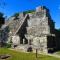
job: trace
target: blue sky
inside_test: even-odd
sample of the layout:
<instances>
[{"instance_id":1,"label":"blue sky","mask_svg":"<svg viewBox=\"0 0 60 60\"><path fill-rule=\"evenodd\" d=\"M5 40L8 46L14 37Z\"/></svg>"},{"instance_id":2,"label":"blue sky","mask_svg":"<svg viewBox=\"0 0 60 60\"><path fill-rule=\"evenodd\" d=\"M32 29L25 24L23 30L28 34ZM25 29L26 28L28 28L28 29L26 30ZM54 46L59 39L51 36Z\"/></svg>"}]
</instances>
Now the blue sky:
<instances>
[{"instance_id":1,"label":"blue sky","mask_svg":"<svg viewBox=\"0 0 60 60\"><path fill-rule=\"evenodd\" d=\"M5 7L1 6L0 7L0 12L2 12L6 15L4 16L8 16L8 17L12 15L17 12L22 12L22 11L34 9L38 6L46 6L50 11L51 16L52 18L55 22L55 24L56 28L60 28L60 0L0 0L0 2L5 1L6 3Z\"/></svg>"}]
</instances>

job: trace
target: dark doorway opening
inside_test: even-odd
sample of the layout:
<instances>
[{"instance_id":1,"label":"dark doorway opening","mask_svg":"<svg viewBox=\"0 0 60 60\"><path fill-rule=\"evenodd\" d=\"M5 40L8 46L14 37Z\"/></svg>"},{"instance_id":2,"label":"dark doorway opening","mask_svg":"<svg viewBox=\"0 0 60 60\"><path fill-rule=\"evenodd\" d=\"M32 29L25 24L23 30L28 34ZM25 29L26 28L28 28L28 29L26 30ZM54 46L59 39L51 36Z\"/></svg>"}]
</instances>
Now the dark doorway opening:
<instances>
[{"instance_id":1,"label":"dark doorway opening","mask_svg":"<svg viewBox=\"0 0 60 60\"><path fill-rule=\"evenodd\" d=\"M27 52L32 52L32 47L29 47L27 50Z\"/></svg>"}]
</instances>

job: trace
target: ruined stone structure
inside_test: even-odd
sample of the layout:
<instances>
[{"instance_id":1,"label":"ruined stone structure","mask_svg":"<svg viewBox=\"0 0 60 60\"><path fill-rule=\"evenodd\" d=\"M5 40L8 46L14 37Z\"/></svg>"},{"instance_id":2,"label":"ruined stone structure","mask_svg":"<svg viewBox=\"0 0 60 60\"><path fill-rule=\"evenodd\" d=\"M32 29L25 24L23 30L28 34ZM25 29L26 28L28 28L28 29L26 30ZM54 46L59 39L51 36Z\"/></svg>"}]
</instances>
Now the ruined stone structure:
<instances>
[{"instance_id":1,"label":"ruined stone structure","mask_svg":"<svg viewBox=\"0 0 60 60\"><path fill-rule=\"evenodd\" d=\"M33 14L30 13L29 15L29 19L27 20L28 24L27 28L26 26L27 30L27 34L25 36L27 39L29 44L34 45L34 48L36 45L39 49L40 48L41 51L46 52L48 51L48 48L54 48L55 47L54 42L55 35L54 32L54 23L49 14L49 10L44 7L37 7L36 10L37 11Z\"/></svg>"},{"instance_id":2,"label":"ruined stone structure","mask_svg":"<svg viewBox=\"0 0 60 60\"><path fill-rule=\"evenodd\" d=\"M38 6L40 7L37 7L35 11L32 13L26 13L28 14L20 13L20 16L19 14L18 19L13 18L15 17L10 18L11 21L7 24L5 24L9 27L10 33L9 31L8 42L11 40L12 40L12 44L13 46L16 45L17 47L15 48L20 49L22 49L24 51L35 51L35 49L37 49L42 52L46 52L47 53L49 49L54 49L55 47L55 42L54 44L55 40L55 35L54 31L55 27L53 20L51 18L49 11L46 7L42 6L43 7Z\"/></svg>"}]
</instances>

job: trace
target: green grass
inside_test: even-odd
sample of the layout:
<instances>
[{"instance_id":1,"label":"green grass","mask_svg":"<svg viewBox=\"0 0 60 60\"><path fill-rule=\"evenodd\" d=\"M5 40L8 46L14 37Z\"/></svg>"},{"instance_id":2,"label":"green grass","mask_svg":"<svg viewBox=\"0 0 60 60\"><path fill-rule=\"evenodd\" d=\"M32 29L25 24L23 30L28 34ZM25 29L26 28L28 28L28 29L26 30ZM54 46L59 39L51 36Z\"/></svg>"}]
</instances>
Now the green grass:
<instances>
[{"instance_id":1,"label":"green grass","mask_svg":"<svg viewBox=\"0 0 60 60\"><path fill-rule=\"evenodd\" d=\"M35 53L27 53L19 52L7 49L8 48L0 48L0 55L3 54L7 54L11 55L11 57L5 60L36 60ZM59 58L51 57L52 56L40 55L39 53L37 60L60 60Z\"/></svg>"}]
</instances>

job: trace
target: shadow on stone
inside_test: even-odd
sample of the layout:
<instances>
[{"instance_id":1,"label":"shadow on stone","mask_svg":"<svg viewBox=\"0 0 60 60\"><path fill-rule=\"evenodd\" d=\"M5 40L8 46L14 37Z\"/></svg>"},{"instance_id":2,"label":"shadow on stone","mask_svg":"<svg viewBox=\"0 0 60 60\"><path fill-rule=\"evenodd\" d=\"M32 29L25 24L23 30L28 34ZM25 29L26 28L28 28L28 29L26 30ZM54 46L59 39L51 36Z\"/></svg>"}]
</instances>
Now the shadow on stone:
<instances>
[{"instance_id":1,"label":"shadow on stone","mask_svg":"<svg viewBox=\"0 0 60 60\"><path fill-rule=\"evenodd\" d=\"M12 56L8 55L9 54L3 54L5 55L0 55L0 59L6 59Z\"/></svg>"}]
</instances>

